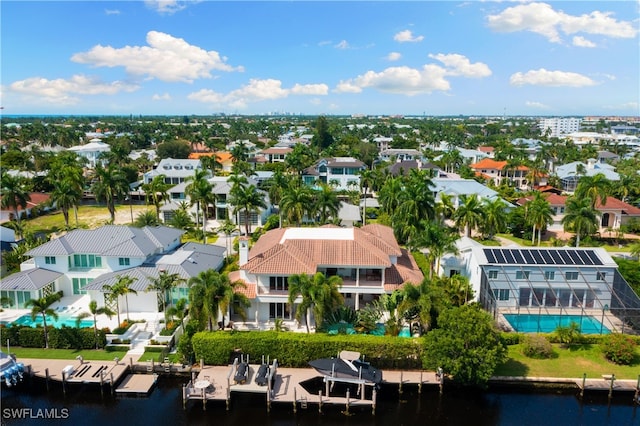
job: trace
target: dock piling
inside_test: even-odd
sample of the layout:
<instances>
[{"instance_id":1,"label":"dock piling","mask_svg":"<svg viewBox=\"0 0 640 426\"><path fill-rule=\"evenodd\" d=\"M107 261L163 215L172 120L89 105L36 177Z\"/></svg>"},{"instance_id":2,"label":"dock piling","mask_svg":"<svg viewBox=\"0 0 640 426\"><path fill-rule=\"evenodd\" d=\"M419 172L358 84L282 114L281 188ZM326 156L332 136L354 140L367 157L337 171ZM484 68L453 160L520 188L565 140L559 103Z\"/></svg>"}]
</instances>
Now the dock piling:
<instances>
[{"instance_id":1,"label":"dock piling","mask_svg":"<svg viewBox=\"0 0 640 426\"><path fill-rule=\"evenodd\" d=\"M187 398L187 389L186 385L183 385L182 388L183 407L183 410L186 410Z\"/></svg>"},{"instance_id":2,"label":"dock piling","mask_svg":"<svg viewBox=\"0 0 640 426\"><path fill-rule=\"evenodd\" d=\"M297 391L295 386L293 389L294 396L293 397L293 412L296 413L297 413Z\"/></svg>"},{"instance_id":3,"label":"dock piling","mask_svg":"<svg viewBox=\"0 0 640 426\"><path fill-rule=\"evenodd\" d=\"M227 381L226 400L226 410L229 411L230 409L230 379L231 378L227 377Z\"/></svg>"},{"instance_id":4,"label":"dock piling","mask_svg":"<svg viewBox=\"0 0 640 426\"><path fill-rule=\"evenodd\" d=\"M115 388L113 374L113 372L111 372L110 375L110 382L112 396L114 394Z\"/></svg>"},{"instance_id":5,"label":"dock piling","mask_svg":"<svg viewBox=\"0 0 640 426\"><path fill-rule=\"evenodd\" d=\"M418 385L418 394L421 394L423 381L423 374L421 370L420 372L420 379Z\"/></svg>"},{"instance_id":6,"label":"dock piling","mask_svg":"<svg viewBox=\"0 0 640 426\"><path fill-rule=\"evenodd\" d=\"M634 395L634 402L639 405L640 405L640 375L638 375L638 381L637 379L636 389Z\"/></svg>"},{"instance_id":7,"label":"dock piling","mask_svg":"<svg viewBox=\"0 0 640 426\"><path fill-rule=\"evenodd\" d=\"M346 396L346 413L347 417L349 415L350 401L350 391L347 387Z\"/></svg>"},{"instance_id":8,"label":"dock piling","mask_svg":"<svg viewBox=\"0 0 640 426\"><path fill-rule=\"evenodd\" d=\"M611 375L609 391L608 396L609 400L611 400L613 395L613 390L615 378L615 375L613 374Z\"/></svg>"},{"instance_id":9,"label":"dock piling","mask_svg":"<svg viewBox=\"0 0 640 426\"><path fill-rule=\"evenodd\" d=\"M582 384L580 393L580 397L581 399L584 395L584 391L586 383L586 379L587 375L588 374L584 373L583 376Z\"/></svg>"},{"instance_id":10,"label":"dock piling","mask_svg":"<svg viewBox=\"0 0 640 426\"><path fill-rule=\"evenodd\" d=\"M404 394L403 393L403 388L402 390L403 384L403 371L401 371L400 374L399 392L400 395Z\"/></svg>"},{"instance_id":11,"label":"dock piling","mask_svg":"<svg viewBox=\"0 0 640 426\"><path fill-rule=\"evenodd\" d=\"M62 371L62 377L63 393L66 397L66 375L65 371Z\"/></svg>"},{"instance_id":12,"label":"dock piling","mask_svg":"<svg viewBox=\"0 0 640 426\"><path fill-rule=\"evenodd\" d=\"M375 388L375 386L372 392L372 415L375 415L376 405L377 392Z\"/></svg>"},{"instance_id":13,"label":"dock piling","mask_svg":"<svg viewBox=\"0 0 640 426\"><path fill-rule=\"evenodd\" d=\"M49 369L47 368L45 368L45 372L46 388L47 392L49 392L49 379L50 381Z\"/></svg>"},{"instance_id":14,"label":"dock piling","mask_svg":"<svg viewBox=\"0 0 640 426\"><path fill-rule=\"evenodd\" d=\"M319 401L318 412L321 413L322 413L322 390L319 390L318 393Z\"/></svg>"},{"instance_id":15,"label":"dock piling","mask_svg":"<svg viewBox=\"0 0 640 426\"><path fill-rule=\"evenodd\" d=\"M206 411L206 397L205 390L203 387L201 394L202 392L203 409L203 411Z\"/></svg>"},{"instance_id":16,"label":"dock piling","mask_svg":"<svg viewBox=\"0 0 640 426\"><path fill-rule=\"evenodd\" d=\"M100 371L100 384L101 398L104 398L104 372L102 371Z\"/></svg>"}]
</instances>

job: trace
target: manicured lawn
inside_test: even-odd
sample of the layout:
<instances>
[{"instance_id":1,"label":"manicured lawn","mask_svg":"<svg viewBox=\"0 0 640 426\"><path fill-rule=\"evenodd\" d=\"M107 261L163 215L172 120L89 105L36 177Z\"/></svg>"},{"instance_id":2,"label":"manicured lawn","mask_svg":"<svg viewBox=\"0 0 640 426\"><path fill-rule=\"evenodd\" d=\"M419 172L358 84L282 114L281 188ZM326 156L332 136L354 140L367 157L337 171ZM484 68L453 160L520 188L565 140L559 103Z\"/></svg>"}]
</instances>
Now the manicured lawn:
<instances>
[{"instance_id":1,"label":"manicured lawn","mask_svg":"<svg viewBox=\"0 0 640 426\"><path fill-rule=\"evenodd\" d=\"M163 359L160 359L161 353L159 352L154 352L146 351L139 357L139 362L149 362L153 359L157 363L163 362ZM180 356L176 353L167 355L171 363L180 363Z\"/></svg>"},{"instance_id":2,"label":"manicured lawn","mask_svg":"<svg viewBox=\"0 0 640 426\"><path fill-rule=\"evenodd\" d=\"M107 352L103 350L85 350L63 349L21 348L23 347L10 347L11 353L15 354L18 360L26 358L39 359L66 359L73 360L80 355L86 360L99 360L110 361L117 357L121 360L126 355L126 351L119 351Z\"/></svg>"},{"instance_id":3,"label":"manicured lawn","mask_svg":"<svg viewBox=\"0 0 640 426\"><path fill-rule=\"evenodd\" d=\"M526 357L522 354L521 345L513 345L508 347L509 353L509 360L495 371L496 376L558 377L571 378L580 378L587 372L587 378L599 378L603 375L613 374L620 379L637 379L640 372L640 350L636 347L636 359L634 364L629 366L622 366L612 363L605 359L598 345L576 345L567 350L559 345L554 345L555 357L548 359L535 359Z\"/></svg>"}]
</instances>

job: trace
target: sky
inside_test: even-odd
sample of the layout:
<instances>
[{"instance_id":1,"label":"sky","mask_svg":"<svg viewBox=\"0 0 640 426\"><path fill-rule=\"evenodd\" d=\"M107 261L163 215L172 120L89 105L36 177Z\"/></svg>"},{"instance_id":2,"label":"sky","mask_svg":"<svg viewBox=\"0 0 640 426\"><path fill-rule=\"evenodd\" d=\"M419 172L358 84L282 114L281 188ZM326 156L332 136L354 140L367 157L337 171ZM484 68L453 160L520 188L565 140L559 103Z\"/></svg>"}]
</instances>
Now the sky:
<instances>
[{"instance_id":1,"label":"sky","mask_svg":"<svg viewBox=\"0 0 640 426\"><path fill-rule=\"evenodd\" d=\"M533 116L640 115L640 3L636 1L406 1L180 1L176 0L120 1L0 1L0 105L2 114L125 115L297 114L356 115L522 115Z\"/></svg>"}]
</instances>

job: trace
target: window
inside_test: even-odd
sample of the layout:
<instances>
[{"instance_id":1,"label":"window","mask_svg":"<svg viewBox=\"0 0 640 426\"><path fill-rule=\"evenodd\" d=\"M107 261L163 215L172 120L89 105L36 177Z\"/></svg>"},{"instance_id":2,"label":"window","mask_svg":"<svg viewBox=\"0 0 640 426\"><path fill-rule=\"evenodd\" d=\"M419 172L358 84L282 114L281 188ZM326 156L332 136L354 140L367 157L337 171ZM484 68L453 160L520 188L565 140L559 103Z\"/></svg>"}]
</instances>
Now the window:
<instances>
[{"instance_id":1,"label":"window","mask_svg":"<svg viewBox=\"0 0 640 426\"><path fill-rule=\"evenodd\" d=\"M290 319L291 315L290 314L289 303L269 303L269 311L270 309L269 318L272 319L279 318L286 319Z\"/></svg>"},{"instance_id":2,"label":"window","mask_svg":"<svg viewBox=\"0 0 640 426\"><path fill-rule=\"evenodd\" d=\"M528 279L530 274L530 271L516 271L516 279L519 280Z\"/></svg>"},{"instance_id":3,"label":"window","mask_svg":"<svg viewBox=\"0 0 640 426\"><path fill-rule=\"evenodd\" d=\"M270 291L288 291L288 277L276 276L272 276L271 278L270 276L269 287Z\"/></svg>"},{"instance_id":4,"label":"window","mask_svg":"<svg viewBox=\"0 0 640 426\"><path fill-rule=\"evenodd\" d=\"M606 272L597 272L596 276L596 280L601 281L605 281L606 276Z\"/></svg>"},{"instance_id":5,"label":"window","mask_svg":"<svg viewBox=\"0 0 640 426\"><path fill-rule=\"evenodd\" d=\"M51 265L55 265L56 263L56 258L53 256L45 256L45 264Z\"/></svg>"},{"instance_id":6,"label":"window","mask_svg":"<svg viewBox=\"0 0 640 426\"><path fill-rule=\"evenodd\" d=\"M93 267L101 268L102 266L101 257L95 255L77 254L73 254L73 264L75 268L95 268Z\"/></svg>"},{"instance_id":7,"label":"window","mask_svg":"<svg viewBox=\"0 0 640 426\"><path fill-rule=\"evenodd\" d=\"M118 258L119 266L130 266L130 259L128 258Z\"/></svg>"},{"instance_id":8,"label":"window","mask_svg":"<svg viewBox=\"0 0 640 426\"><path fill-rule=\"evenodd\" d=\"M509 289L495 289L493 290L495 299L501 301L508 301L509 299Z\"/></svg>"},{"instance_id":9,"label":"window","mask_svg":"<svg viewBox=\"0 0 640 426\"><path fill-rule=\"evenodd\" d=\"M84 286L91 282L94 279L88 278L73 278L72 280L73 290L73 294L75 295L82 294L86 294L86 289L85 291Z\"/></svg>"},{"instance_id":10,"label":"window","mask_svg":"<svg viewBox=\"0 0 640 426\"><path fill-rule=\"evenodd\" d=\"M555 271L545 271L544 274L546 280L554 280L555 278Z\"/></svg>"},{"instance_id":11,"label":"window","mask_svg":"<svg viewBox=\"0 0 640 426\"><path fill-rule=\"evenodd\" d=\"M567 272L565 278L566 276L566 280L578 280L578 272Z\"/></svg>"},{"instance_id":12,"label":"window","mask_svg":"<svg viewBox=\"0 0 640 426\"><path fill-rule=\"evenodd\" d=\"M491 279L497 279L498 277L498 271L496 270L492 270L488 271L488 278Z\"/></svg>"}]
</instances>

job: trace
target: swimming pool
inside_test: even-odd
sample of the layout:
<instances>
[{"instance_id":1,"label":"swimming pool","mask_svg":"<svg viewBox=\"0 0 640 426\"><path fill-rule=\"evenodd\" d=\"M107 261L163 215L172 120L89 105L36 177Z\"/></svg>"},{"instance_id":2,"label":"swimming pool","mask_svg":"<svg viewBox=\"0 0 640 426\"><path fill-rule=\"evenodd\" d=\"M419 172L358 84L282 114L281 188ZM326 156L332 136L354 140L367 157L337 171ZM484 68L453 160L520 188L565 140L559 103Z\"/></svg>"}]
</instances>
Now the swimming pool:
<instances>
[{"instance_id":1,"label":"swimming pool","mask_svg":"<svg viewBox=\"0 0 640 426\"><path fill-rule=\"evenodd\" d=\"M549 333L555 331L558 326L568 326L571 322L575 322L580 325L581 334L610 334L610 330L599 321L591 316L569 315L552 315L548 314L544 315L530 314L504 314L505 318L514 329L519 332L540 332Z\"/></svg>"},{"instance_id":2,"label":"swimming pool","mask_svg":"<svg viewBox=\"0 0 640 426\"><path fill-rule=\"evenodd\" d=\"M68 316L69 315L59 314L57 320L51 317L47 316L47 325L57 328L61 328L63 325L67 327L76 327L76 317ZM43 325L42 315L38 315L33 321L30 314L26 314L9 323L8 325L14 325L34 327ZM80 321L80 328L93 327L93 320L84 319Z\"/></svg>"}]
</instances>

